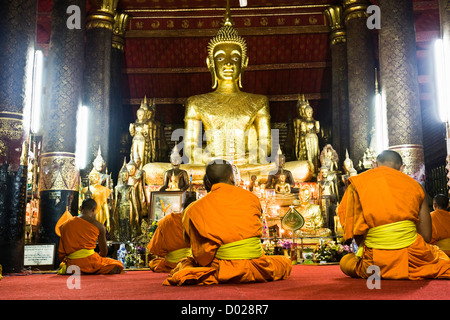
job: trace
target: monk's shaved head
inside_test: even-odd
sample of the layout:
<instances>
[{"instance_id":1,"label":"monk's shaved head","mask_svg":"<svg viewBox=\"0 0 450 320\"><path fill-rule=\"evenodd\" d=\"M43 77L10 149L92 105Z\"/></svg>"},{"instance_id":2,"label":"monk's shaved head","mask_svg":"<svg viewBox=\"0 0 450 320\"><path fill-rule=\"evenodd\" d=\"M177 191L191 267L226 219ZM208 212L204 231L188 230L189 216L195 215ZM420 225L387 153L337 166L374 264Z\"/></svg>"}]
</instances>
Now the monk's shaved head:
<instances>
[{"instance_id":1,"label":"monk's shaved head","mask_svg":"<svg viewBox=\"0 0 450 320\"><path fill-rule=\"evenodd\" d=\"M378 165L387 166L397 170L400 170L403 164L402 158L399 153L396 152L391 150L384 150L377 156L376 160Z\"/></svg>"},{"instance_id":2,"label":"monk's shaved head","mask_svg":"<svg viewBox=\"0 0 450 320\"><path fill-rule=\"evenodd\" d=\"M234 178L232 165L226 161L221 159L217 159L209 163L206 168L206 177L209 182L211 186L217 183L230 183L234 184Z\"/></svg>"}]
</instances>

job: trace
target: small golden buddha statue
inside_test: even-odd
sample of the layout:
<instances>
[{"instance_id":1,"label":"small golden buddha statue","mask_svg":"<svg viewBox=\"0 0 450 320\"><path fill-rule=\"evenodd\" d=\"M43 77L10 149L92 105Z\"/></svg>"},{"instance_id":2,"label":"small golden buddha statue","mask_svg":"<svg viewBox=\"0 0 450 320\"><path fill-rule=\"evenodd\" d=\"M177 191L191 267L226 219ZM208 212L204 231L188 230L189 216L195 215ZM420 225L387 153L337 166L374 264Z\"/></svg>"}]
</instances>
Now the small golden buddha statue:
<instances>
[{"instance_id":1,"label":"small golden buddha statue","mask_svg":"<svg viewBox=\"0 0 450 320\"><path fill-rule=\"evenodd\" d=\"M172 169L166 171L164 175L164 185L160 189L160 191L186 191L189 187L189 176L187 171L180 168L181 163L182 159L179 153L176 144L170 157L170 161L172 166Z\"/></svg>"},{"instance_id":2,"label":"small golden buddha statue","mask_svg":"<svg viewBox=\"0 0 450 320\"><path fill-rule=\"evenodd\" d=\"M266 188L270 189L271 188L275 188L276 185L280 183L280 176L284 174L285 183L288 183L292 188L295 184L295 182L292 173L288 170L284 169L285 163L285 158L281 151L280 147L279 147L277 156L275 158L275 162L277 166L277 170L269 172L268 179L267 178Z\"/></svg>"},{"instance_id":3,"label":"small golden buddha statue","mask_svg":"<svg viewBox=\"0 0 450 320\"><path fill-rule=\"evenodd\" d=\"M238 34L231 21L229 5L228 3L223 25L215 37L211 39L208 47L207 66L211 73L214 92L189 97L185 106L185 127L186 131L185 144L185 152L191 164L205 164L215 158L222 158L232 162L237 165L246 164L265 164L271 149L271 134L269 104L266 96L242 92L242 75L248 64L247 48L245 40ZM205 132L208 152L203 154L201 137L202 125ZM233 159L227 158L231 154Z\"/></svg>"},{"instance_id":4,"label":"small golden buddha statue","mask_svg":"<svg viewBox=\"0 0 450 320\"><path fill-rule=\"evenodd\" d=\"M331 235L332 231L328 228L324 228L324 222L321 210L319 205L310 203L310 191L308 187L301 187L299 191L299 196L300 203L296 210L302 215L305 220L305 224L300 230L295 233L301 236L320 236L322 237Z\"/></svg>"},{"instance_id":5,"label":"small golden buddha statue","mask_svg":"<svg viewBox=\"0 0 450 320\"><path fill-rule=\"evenodd\" d=\"M141 160L142 164L146 164L148 161L147 156L144 151L147 150L149 142L149 129L147 121L147 112L142 103L140 107L136 113L137 118L135 122L130 124L129 129L130 134L133 138L132 143L130 154L134 155L138 153Z\"/></svg>"},{"instance_id":6,"label":"small golden buddha statue","mask_svg":"<svg viewBox=\"0 0 450 320\"><path fill-rule=\"evenodd\" d=\"M140 225L141 218L148 215L148 207L144 188L142 179L138 174L137 176L138 171L137 166L132 156L126 167L129 174L127 184L133 187L132 192L132 202L135 207L138 214L137 219L137 225ZM135 229L133 225L132 227L133 231Z\"/></svg>"},{"instance_id":7,"label":"small golden buddha statue","mask_svg":"<svg viewBox=\"0 0 450 320\"><path fill-rule=\"evenodd\" d=\"M301 124L305 117L305 109L308 104L306 100L304 95L299 96L297 103L297 109L298 117L293 120L294 128L294 132L295 154L295 158L298 160L307 160L306 152L305 137L301 130Z\"/></svg>"},{"instance_id":8,"label":"small golden buddha statue","mask_svg":"<svg viewBox=\"0 0 450 320\"><path fill-rule=\"evenodd\" d=\"M103 224L106 224L106 229L109 233L111 223L109 206L108 205L108 199L112 191L108 188L100 184L100 175L96 170L92 170L89 175L89 186L82 189L82 199L87 198L88 193L89 197L95 200L97 204L97 207L95 213L96 220Z\"/></svg>"},{"instance_id":9,"label":"small golden buddha statue","mask_svg":"<svg viewBox=\"0 0 450 320\"><path fill-rule=\"evenodd\" d=\"M308 105L304 109L305 114L305 118L301 123L301 133L304 135L306 151L306 160L310 161L314 168L314 172L317 172L319 164L319 158L320 154L319 145L318 133L320 132L320 125L319 121L314 120L313 115L313 110L308 101Z\"/></svg>"},{"instance_id":10,"label":"small golden buddha statue","mask_svg":"<svg viewBox=\"0 0 450 320\"><path fill-rule=\"evenodd\" d=\"M327 179L332 182L333 186L334 193L339 200L338 177L338 172L339 174L338 167L339 157L337 153L331 145L327 144L323 149L320 156L320 160L322 167L326 167L328 169L326 175Z\"/></svg>"},{"instance_id":11,"label":"small golden buddha statue","mask_svg":"<svg viewBox=\"0 0 450 320\"><path fill-rule=\"evenodd\" d=\"M109 188L112 189L111 183L111 179L110 175L107 174L106 163L103 158L101 154L101 150L100 145L97 153L97 157L94 160L92 164L93 164L93 170L99 173L100 177L100 179L99 184L100 184Z\"/></svg>"},{"instance_id":12,"label":"small golden buddha statue","mask_svg":"<svg viewBox=\"0 0 450 320\"><path fill-rule=\"evenodd\" d=\"M133 186L127 184L129 175L125 159L123 165L119 173L117 186L115 188L115 202L113 211L114 223L113 229L114 239L121 242L128 241L132 241L132 234L136 232L132 232L132 222L137 220L138 214L132 200L133 190Z\"/></svg>"},{"instance_id":13,"label":"small golden buddha statue","mask_svg":"<svg viewBox=\"0 0 450 320\"><path fill-rule=\"evenodd\" d=\"M281 174L279 177L280 180L279 181L275 186L275 192L278 194L289 194L291 191L291 187L289 183L286 183L284 174Z\"/></svg>"}]
</instances>

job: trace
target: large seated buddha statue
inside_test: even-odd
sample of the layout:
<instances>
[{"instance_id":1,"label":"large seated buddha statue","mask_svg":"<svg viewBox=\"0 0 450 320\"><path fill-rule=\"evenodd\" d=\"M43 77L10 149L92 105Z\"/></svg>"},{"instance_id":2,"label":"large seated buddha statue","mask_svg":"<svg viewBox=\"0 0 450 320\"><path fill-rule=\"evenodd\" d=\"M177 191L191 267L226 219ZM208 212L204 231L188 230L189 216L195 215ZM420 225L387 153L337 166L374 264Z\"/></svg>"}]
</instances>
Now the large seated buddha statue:
<instances>
[{"instance_id":1,"label":"large seated buddha statue","mask_svg":"<svg viewBox=\"0 0 450 320\"><path fill-rule=\"evenodd\" d=\"M207 66L212 75L212 92L192 96L187 99L185 105L185 126L183 139L178 148L183 155L184 161L188 160L188 164L182 164L180 168L193 173L193 183L202 181L206 164L213 159L226 159L238 167L242 179L249 180L252 174L262 177L264 184L270 171L276 170L277 167L271 157L272 146L277 149L278 141L272 141L269 104L268 98L263 95L249 93L242 91L242 75L248 64L247 48L245 40L236 31L231 20L228 4L223 25L219 30L216 36L211 39L208 46ZM286 169L292 172L297 181L307 181L312 175L310 166L307 161L295 161L291 163L286 163ZM152 163L146 166L147 178L155 177L159 174L163 176L164 172L170 168L170 164L165 165ZM163 182L161 177L158 182Z\"/></svg>"}]
</instances>

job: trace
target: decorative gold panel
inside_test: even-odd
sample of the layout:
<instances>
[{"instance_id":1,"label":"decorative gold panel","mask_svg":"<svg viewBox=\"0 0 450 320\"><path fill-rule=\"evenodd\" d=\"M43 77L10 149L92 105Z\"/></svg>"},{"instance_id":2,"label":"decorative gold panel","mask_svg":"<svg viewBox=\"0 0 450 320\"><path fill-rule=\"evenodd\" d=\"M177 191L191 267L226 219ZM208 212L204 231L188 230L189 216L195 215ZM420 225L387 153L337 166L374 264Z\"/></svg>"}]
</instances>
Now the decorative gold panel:
<instances>
[{"instance_id":1,"label":"decorative gold panel","mask_svg":"<svg viewBox=\"0 0 450 320\"><path fill-rule=\"evenodd\" d=\"M55 152L51 153L45 153L40 156L39 192L50 190L67 190L78 191L79 185L79 174L75 164L75 154L71 153Z\"/></svg>"}]
</instances>

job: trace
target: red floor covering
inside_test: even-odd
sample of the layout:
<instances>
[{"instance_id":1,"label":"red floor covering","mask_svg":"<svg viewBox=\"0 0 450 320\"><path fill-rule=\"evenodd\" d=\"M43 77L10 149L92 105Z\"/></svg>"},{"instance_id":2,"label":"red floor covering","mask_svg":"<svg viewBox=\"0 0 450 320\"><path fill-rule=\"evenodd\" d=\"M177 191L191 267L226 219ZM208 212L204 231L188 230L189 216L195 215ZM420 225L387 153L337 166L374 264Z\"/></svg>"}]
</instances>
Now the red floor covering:
<instances>
[{"instance_id":1,"label":"red floor covering","mask_svg":"<svg viewBox=\"0 0 450 320\"><path fill-rule=\"evenodd\" d=\"M358 300L450 300L450 280L422 280L418 281L400 280L381 280L379 289L369 289L366 280L349 278L342 273L337 265L315 266L294 265L290 279L265 283L237 284L226 284L207 286L191 286L175 287L161 286L167 274L159 274L148 271L128 271L124 274L116 275L82 275L79 280L80 289L69 289L67 284L72 278L68 276L60 276L54 273L21 275L5 275L0 282L0 300L217 300Z\"/></svg>"}]
</instances>

